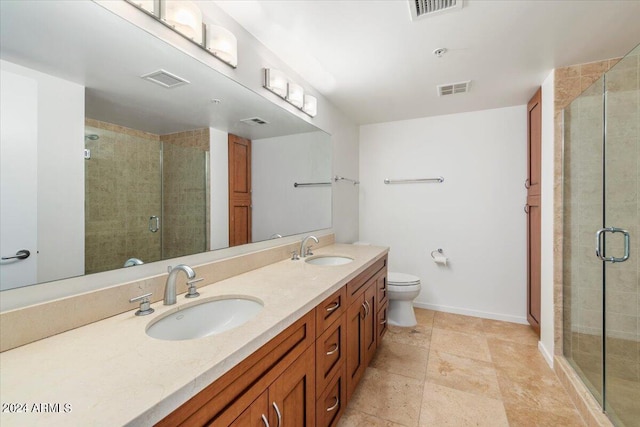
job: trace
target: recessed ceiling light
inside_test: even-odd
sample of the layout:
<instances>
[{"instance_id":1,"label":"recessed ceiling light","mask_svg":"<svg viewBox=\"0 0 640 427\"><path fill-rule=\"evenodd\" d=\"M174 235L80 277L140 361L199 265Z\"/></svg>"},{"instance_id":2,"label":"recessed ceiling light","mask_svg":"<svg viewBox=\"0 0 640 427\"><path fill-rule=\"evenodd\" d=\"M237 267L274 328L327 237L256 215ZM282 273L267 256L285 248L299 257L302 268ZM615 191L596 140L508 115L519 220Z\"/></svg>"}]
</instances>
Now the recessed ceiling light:
<instances>
[{"instance_id":1,"label":"recessed ceiling light","mask_svg":"<svg viewBox=\"0 0 640 427\"><path fill-rule=\"evenodd\" d=\"M222 101L220 99L214 98L215 99L211 99L211 103L215 104L218 105L216 104L221 104Z\"/></svg>"}]
</instances>

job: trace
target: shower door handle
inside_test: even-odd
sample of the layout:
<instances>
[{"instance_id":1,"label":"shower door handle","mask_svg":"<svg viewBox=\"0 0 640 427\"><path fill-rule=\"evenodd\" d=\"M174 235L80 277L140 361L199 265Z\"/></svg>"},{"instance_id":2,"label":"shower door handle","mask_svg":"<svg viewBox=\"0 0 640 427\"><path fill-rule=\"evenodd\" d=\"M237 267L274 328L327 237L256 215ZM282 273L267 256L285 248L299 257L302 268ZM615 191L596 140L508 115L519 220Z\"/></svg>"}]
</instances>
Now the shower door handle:
<instances>
[{"instance_id":1,"label":"shower door handle","mask_svg":"<svg viewBox=\"0 0 640 427\"><path fill-rule=\"evenodd\" d=\"M149 231L153 233L155 233L159 231L160 223L159 217L154 215L149 218Z\"/></svg>"},{"instance_id":2,"label":"shower door handle","mask_svg":"<svg viewBox=\"0 0 640 427\"><path fill-rule=\"evenodd\" d=\"M615 227L608 227L600 229L596 232L596 256L603 261L615 263L619 262L623 262L628 260L630 256L630 236L628 231L624 229ZM624 237L624 252L623 257L619 258L615 257L605 257L602 248L602 237L605 232L616 233L622 233Z\"/></svg>"}]
</instances>

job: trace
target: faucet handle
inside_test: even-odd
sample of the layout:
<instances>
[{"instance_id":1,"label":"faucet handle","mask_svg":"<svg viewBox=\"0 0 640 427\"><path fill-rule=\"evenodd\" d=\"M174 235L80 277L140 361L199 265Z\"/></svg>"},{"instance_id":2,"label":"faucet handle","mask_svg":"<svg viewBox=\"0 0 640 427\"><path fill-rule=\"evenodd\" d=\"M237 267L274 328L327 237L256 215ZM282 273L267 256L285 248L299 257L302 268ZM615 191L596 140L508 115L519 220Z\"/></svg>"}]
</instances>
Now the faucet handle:
<instances>
[{"instance_id":1,"label":"faucet handle","mask_svg":"<svg viewBox=\"0 0 640 427\"><path fill-rule=\"evenodd\" d=\"M291 252L292 258L291 256L291 260L298 260L300 259L298 254L295 250Z\"/></svg>"},{"instance_id":2,"label":"faucet handle","mask_svg":"<svg viewBox=\"0 0 640 427\"><path fill-rule=\"evenodd\" d=\"M150 307L150 302L149 298L153 293L146 293L148 294L141 295L137 297L132 298L128 301L131 303L138 301L140 301L140 305L138 310L135 313L136 316L141 316L148 315L156 311Z\"/></svg>"},{"instance_id":3,"label":"faucet handle","mask_svg":"<svg viewBox=\"0 0 640 427\"><path fill-rule=\"evenodd\" d=\"M312 256L313 254L312 250L311 250L313 246L312 245L308 245L306 251L305 256Z\"/></svg>"},{"instance_id":4,"label":"faucet handle","mask_svg":"<svg viewBox=\"0 0 640 427\"><path fill-rule=\"evenodd\" d=\"M204 278L197 278L199 279L195 279L188 281L187 282L188 287L188 291L185 297L188 298L194 298L199 296L200 294L197 290L196 283L197 283L204 280Z\"/></svg>"}]
</instances>

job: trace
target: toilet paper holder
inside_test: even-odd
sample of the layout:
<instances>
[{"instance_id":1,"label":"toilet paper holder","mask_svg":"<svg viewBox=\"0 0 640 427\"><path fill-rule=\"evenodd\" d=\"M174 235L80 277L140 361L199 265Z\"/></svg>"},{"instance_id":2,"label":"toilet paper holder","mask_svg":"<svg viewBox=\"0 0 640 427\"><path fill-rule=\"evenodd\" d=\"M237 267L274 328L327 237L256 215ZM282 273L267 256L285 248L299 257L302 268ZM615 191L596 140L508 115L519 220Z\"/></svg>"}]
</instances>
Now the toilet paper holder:
<instances>
[{"instance_id":1,"label":"toilet paper holder","mask_svg":"<svg viewBox=\"0 0 640 427\"><path fill-rule=\"evenodd\" d=\"M443 249L439 248L437 249L432 251L431 254L431 256L434 260L435 258L434 253L436 253L436 252L440 254L443 254Z\"/></svg>"}]
</instances>

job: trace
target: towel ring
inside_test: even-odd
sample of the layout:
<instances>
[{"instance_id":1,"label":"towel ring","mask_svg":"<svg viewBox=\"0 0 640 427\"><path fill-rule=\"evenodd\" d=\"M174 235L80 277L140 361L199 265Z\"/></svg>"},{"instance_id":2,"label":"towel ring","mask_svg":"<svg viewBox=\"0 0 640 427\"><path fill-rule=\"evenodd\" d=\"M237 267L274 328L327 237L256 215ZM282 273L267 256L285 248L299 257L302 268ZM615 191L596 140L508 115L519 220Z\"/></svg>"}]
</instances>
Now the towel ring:
<instances>
[{"instance_id":1,"label":"towel ring","mask_svg":"<svg viewBox=\"0 0 640 427\"><path fill-rule=\"evenodd\" d=\"M434 260L435 258L434 253L437 252L440 254L443 254L443 249L439 248L438 249L431 252L431 256Z\"/></svg>"}]
</instances>

